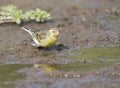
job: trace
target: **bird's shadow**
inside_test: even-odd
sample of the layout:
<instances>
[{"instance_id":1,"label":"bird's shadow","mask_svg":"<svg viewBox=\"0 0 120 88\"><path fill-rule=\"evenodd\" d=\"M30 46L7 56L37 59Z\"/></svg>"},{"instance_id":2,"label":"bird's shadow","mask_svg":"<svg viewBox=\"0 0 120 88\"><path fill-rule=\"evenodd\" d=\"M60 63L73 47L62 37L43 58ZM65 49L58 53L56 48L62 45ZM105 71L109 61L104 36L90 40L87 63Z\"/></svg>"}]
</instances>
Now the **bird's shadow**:
<instances>
[{"instance_id":1,"label":"bird's shadow","mask_svg":"<svg viewBox=\"0 0 120 88\"><path fill-rule=\"evenodd\" d=\"M59 45L55 45L52 47L46 48L40 47L36 47L39 51L43 50L44 51L53 51L51 50L61 51L65 49L69 49L69 47L64 45L65 44L57 44Z\"/></svg>"}]
</instances>

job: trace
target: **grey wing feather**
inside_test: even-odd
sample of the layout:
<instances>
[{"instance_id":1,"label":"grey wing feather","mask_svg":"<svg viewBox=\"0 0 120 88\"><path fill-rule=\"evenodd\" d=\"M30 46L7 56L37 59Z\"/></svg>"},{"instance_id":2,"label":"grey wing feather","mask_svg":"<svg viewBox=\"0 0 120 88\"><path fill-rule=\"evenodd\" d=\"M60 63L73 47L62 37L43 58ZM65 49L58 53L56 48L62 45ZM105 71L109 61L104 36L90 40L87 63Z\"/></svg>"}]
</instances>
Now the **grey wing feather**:
<instances>
[{"instance_id":1,"label":"grey wing feather","mask_svg":"<svg viewBox=\"0 0 120 88\"><path fill-rule=\"evenodd\" d=\"M21 27L21 28L30 34L33 40L33 41L37 41L42 42L40 41L46 38L46 34L42 32L38 31L39 32L33 32L29 29L25 27Z\"/></svg>"},{"instance_id":2,"label":"grey wing feather","mask_svg":"<svg viewBox=\"0 0 120 88\"><path fill-rule=\"evenodd\" d=\"M46 34L41 32L35 32L35 35L36 37L39 41L39 43L41 39L45 39L46 38Z\"/></svg>"}]
</instances>

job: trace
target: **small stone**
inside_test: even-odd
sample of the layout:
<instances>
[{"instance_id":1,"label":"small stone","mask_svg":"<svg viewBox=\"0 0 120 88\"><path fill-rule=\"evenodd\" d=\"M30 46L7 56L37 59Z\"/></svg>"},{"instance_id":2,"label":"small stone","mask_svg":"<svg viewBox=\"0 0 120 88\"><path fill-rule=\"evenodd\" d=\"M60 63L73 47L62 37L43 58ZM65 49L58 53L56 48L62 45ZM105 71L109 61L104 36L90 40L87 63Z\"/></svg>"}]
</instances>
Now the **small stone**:
<instances>
[{"instance_id":1,"label":"small stone","mask_svg":"<svg viewBox=\"0 0 120 88\"><path fill-rule=\"evenodd\" d=\"M120 73L117 74L120 76Z\"/></svg>"},{"instance_id":2,"label":"small stone","mask_svg":"<svg viewBox=\"0 0 120 88\"><path fill-rule=\"evenodd\" d=\"M98 71L96 71L96 74L100 74L100 72Z\"/></svg>"},{"instance_id":3,"label":"small stone","mask_svg":"<svg viewBox=\"0 0 120 88\"><path fill-rule=\"evenodd\" d=\"M27 43L25 42L22 44L27 45Z\"/></svg>"},{"instance_id":4,"label":"small stone","mask_svg":"<svg viewBox=\"0 0 120 88\"><path fill-rule=\"evenodd\" d=\"M74 77L76 77L75 73L73 76Z\"/></svg>"},{"instance_id":5,"label":"small stone","mask_svg":"<svg viewBox=\"0 0 120 88\"><path fill-rule=\"evenodd\" d=\"M85 21L86 20L83 16L82 19L82 21Z\"/></svg>"},{"instance_id":6,"label":"small stone","mask_svg":"<svg viewBox=\"0 0 120 88\"><path fill-rule=\"evenodd\" d=\"M115 72L113 72L112 75L115 75Z\"/></svg>"},{"instance_id":7,"label":"small stone","mask_svg":"<svg viewBox=\"0 0 120 88\"><path fill-rule=\"evenodd\" d=\"M116 88L114 87L118 84L114 83L113 82L112 87Z\"/></svg>"},{"instance_id":8,"label":"small stone","mask_svg":"<svg viewBox=\"0 0 120 88\"><path fill-rule=\"evenodd\" d=\"M109 9L105 9L105 12L109 13L110 12Z\"/></svg>"},{"instance_id":9,"label":"small stone","mask_svg":"<svg viewBox=\"0 0 120 88\"><path fill-rule=\"evenodd\" d=\"M41 66L39 64L35 64L33 65L35 68L39 68Z\"/></svg>"},{"instance_id":10,"label":"small stone","mask_svg":"<svg viewBox=\"0 0 120 88\"><path fill-rule=\"evenodd\" d=\"M10 48L10 50L14 50L14 48Z\"/></svg>"},{"instance_id":11,"label":"small stone","mask_svg":"<svg viewBox=\"0 0 120 88\"><path fill-rule=\"evenodd\" d=\"M82 61L80 62L84 64L88 62L86 60L82 60Z\"/></svg>"},{"instance_id":12,"label":"small stone","mask_svg":"<svg viewBox=\"0 0 120 88\"><path fill-rule=\"evenodd\" d=\"M53 74L51 73L48 75L51 77L53 77Z\"/></svg>"},{"instance_id":13,"label":"small stone","mask_svg":"<svg viewBox=\"0 0 120 88\"><path fill-rule=\"evenodd\" d=\"M77 78L80 78L80 75L76 75Z\"/></svg>"},{"instance_id":14,"label":"small stone","mask_svg":"<svg viewBox=\"0 0 120 88\"><path fill-rule=\"evenodd\" d=\"M68 76L68 74L66 74L63 76L67 78Z\"/></svg>"}]
</instances>

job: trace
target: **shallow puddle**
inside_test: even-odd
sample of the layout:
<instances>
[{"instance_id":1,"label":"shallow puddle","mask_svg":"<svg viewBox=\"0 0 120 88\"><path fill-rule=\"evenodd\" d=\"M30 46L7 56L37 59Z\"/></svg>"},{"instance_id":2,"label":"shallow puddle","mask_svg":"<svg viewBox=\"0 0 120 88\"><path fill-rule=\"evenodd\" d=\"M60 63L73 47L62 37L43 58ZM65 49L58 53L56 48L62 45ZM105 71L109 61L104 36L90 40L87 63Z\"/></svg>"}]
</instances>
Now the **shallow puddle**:
<instances>
[{"instance_id":1,"label":"shallow puddle","mask_svg":"<svg viewBox=\"0 0 120 88\"><path fill-rule=\"evenodd\" d=\"M95 69L101 68L112 65L116 62L106 62L98 63L94 62L92 63L83 64L77 63L73 63L66 65L57 65L57 70L68 71L89 71Z\"/></svg>"},{"instance_id":2,"label":"shallow puddle","mask_svg":"<svg viewBox=\"0 0 120 88\"><path fill-rule=\"evenodd\" d=\"M120 46L116 46L114 47L100 47L88 48L82 49L72 50L68 53L61 54L57 55L57 58L61 59L62 58L68 59L72 61L70 62L69 63L60 65L60 64L55 66L57 66L57 69L67 71L89 71L95 69L101 68L112 65L116 63L120 62Z\"/></svg>"},{"instance_id":3,"label":"shallow puddle","mask_svg":"<svg viewBox=\"0 0 120 88\"><path fill-rule=\"evenodd\" d=\"M62 63L44 64L35 64L34 66L30 64L26 64L12 63L0 63L0 87L5 88L13 88L14 86L19 84L19 82L15 82L21 80L25 81L25 78L31 78L35 76L35 74L42 78L45 77L43 78L51 77L51 79L54 79L55 77L60 78L77 78L81 77L81 73L84 73L102 68L108 67L116 63L119 63L120 61L120 46L116 46L114 47L100 47L88 48L82 49L68 50L68 52L64 53L56 54L58 55L54 56L55 58L60 59L68 60L70 62L66 63ZM32 68L23 69L27 67L32 67ZM20 69L24 71L19 71ZM34 78L33 82L35 80ZM32 74L34 75L31 75Z\"/></svg>"},{"instance_id":4,"label":"shallow puddle","mask_svg":"<svg viewBox=\"0 0 120 88\"><path fill-rule=\"evenodd\" d=\"M83 72L90 71L96 69L101 68L112 65L116 63L116 61L111 61L113 62L98 62L84 63L86 64L78 62L77 62L66 64L37 64L33 66L36 67L37 65L38 68L42 68L47 72L52 72L56 71L56 70L60 72L60 71L65 72L72 71Z\"/></svg>"},{"instance_id":5,"label":"shallow puddle","mask_svg":"<svg viewBox=\"0 0 120 88\"><path fill-rule=\"evenodd\" d=\"M114 47L97 47L89 48L81 49L71 50L67 52L58 54L55 57L58 59L65 59L64 63L60 63L56 64L57 63L51 64L38 64L34 65L37 69L37 67L41 67L45 69L47 72L51 72L56 70L61 71L81 71L79 72L86 71L90 71L95 69L107 67L120 62L120 46L116 46Z\"/></svg>"},{"instance_id":6,"label":"shallow puddle","mask_svg":"<svg viewBox=\"0 0 120 88\"><path fill-rule=\"evenodd\" d=\"M23 73L21 73L17 72L17 70L27 67L31 66L27 64L5 64L1 63L0 66L0 87L3 88L13 88L14 84L13 82L17 81L18 80L25 78L27 76Z\"/></svg>"},{"instance_id":7,"label":"shallow puddle","mask_svg":"<svg viewBox=\"0 0 120 88\"><path fill-rule=\"evenodd\" d=\"M111 60L115 60L120 61L120 46L117 46L113 47L98 47L88 48L82 49L72 50L67 54L56 55L59 57L57 58L64 58L76 60L82 60L85 59L83 60L87 59L98 60L102 59L105 60L103 59L107 60L105 59Z\"/></svg>"}]
</instances>

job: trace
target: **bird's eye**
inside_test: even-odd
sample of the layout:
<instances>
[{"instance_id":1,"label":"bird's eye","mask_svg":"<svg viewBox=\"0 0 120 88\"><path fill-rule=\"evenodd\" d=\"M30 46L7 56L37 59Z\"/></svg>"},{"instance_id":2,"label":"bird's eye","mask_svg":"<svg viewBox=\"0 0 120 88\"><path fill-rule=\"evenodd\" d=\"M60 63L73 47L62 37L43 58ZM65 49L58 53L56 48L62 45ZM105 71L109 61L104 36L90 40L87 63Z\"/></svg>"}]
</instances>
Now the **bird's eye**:
<instances>
[{"instance_id":1,"label":"bird's eye","mask_svg":"<svg viewBox=\"0 0 120 88\"><path fill-rule=\"evenodd\" d=\"M54 33L55 33L54 29L53 32Z\"/></svg>"}]
</instances>

